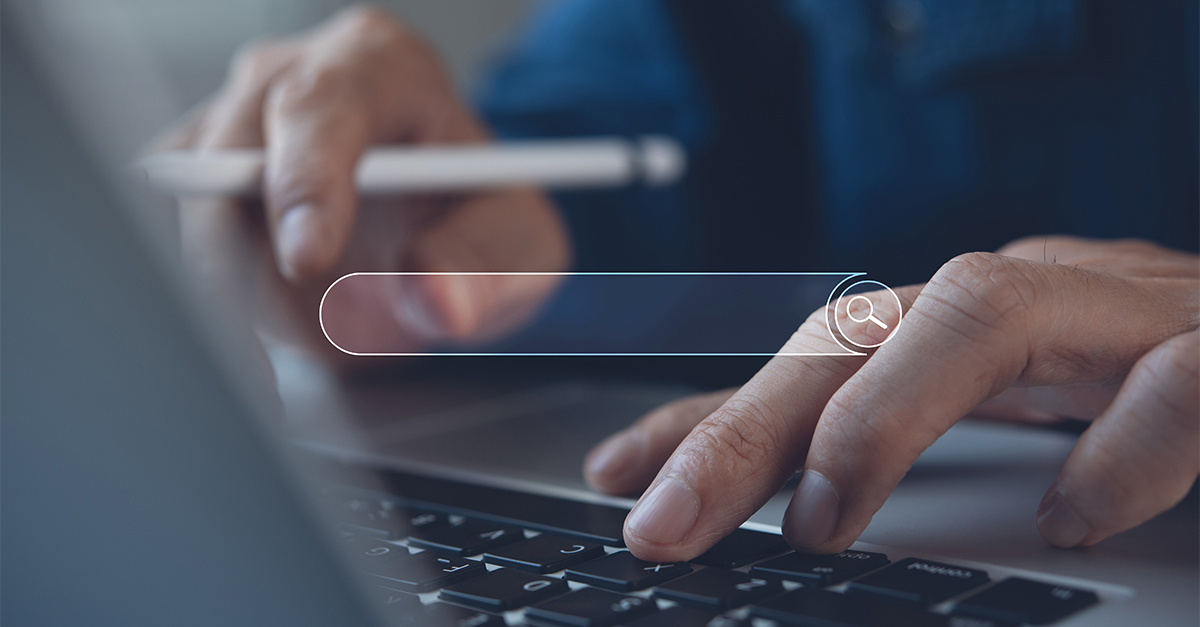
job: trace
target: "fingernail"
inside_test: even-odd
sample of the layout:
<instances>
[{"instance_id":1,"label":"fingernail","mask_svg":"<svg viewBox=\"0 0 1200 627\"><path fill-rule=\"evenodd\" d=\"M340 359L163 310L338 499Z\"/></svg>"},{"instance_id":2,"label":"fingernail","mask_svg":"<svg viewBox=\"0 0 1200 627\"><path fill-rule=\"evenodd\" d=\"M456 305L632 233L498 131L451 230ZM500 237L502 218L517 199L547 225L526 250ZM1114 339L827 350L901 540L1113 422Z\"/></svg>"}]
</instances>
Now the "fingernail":
<instances>
[{"instance_id":1,"label":"fingernail","mask_svg":"<svg viewBox=\"0 0 1200 627\"><path fill-rule=\"evenodd\" d=\"M313 246L320 234L319 215L315 206L308 204L300 204L285 210L278 223L276 235L276 249L277 261L280 271L286 278L293 279L298 275L298 262L305 253L305 249Z\"/></svg>"},{"instance_id":2,"label":"fingernail","mask_svg":"<svg viewBox=\"0 0 1200 627\"><path fill-rule=\"evenodd\" d=\"M432 341L440 339L444 336L443 328L423 291L415 281L402 278L396 292L391 299L393 315L398 323L407 331L425 341Z\"/></svg>"},{"instance_id":3,"label":"fingernail","mask_svg":"<svg viewBox=\"0 0 1200 627\"><path fill-rule=\"evenodd\" d=\"M836 491L826 477L813 470L805 470L799 484L784 516L783 527L789 540L795 545L802 547L818 547L832 538L839 515L840 501Z\"/></svg>"},{"instance_id":4,"label":"fingernail","mask_svg":"<svg viewBox=\"0 0 1200 627\"><path fill-rule=\"evenodd\" d=\"M600 445L588 458L587 472L594 477L603 477L606 483L620 483L620 479L631 471L640 451L640 444L641 440L629 431L623 431L611 437Z\"/></svg>"},{"instance_id":5,"label":"fingernail","mask_svg":"<svg viewBox=\"0 0 1200 627\"><path fill-rule=\"evenodd\" d=\"M700 504L694 493L680 480L668 477L664 479L639 501L630 514L626 524L630 532L648 542L658 544L672 544L680 542L691 530L698 519Z\"/></svg>"},{"instance_id":6,"label":"fingernail","mask_svg":"<svg viewBox=\"0 0 1200 627\"><path fill-rule=\"evenodd\" d=\"M1047 542L1056 547L1067 548L1078 546L1090 532L1090 527L1070 506L1062 497L1056 489L1036 521L1040 533Z\"/></svg>"}]
</instances>

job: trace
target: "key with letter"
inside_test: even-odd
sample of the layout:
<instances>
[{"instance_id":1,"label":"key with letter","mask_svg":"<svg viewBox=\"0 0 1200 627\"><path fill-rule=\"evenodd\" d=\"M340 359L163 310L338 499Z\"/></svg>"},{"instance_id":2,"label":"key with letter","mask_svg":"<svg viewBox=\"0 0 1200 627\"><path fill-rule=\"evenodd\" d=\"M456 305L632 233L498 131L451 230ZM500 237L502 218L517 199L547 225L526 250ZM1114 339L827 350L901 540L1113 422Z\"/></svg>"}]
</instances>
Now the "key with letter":
<instances>
[{"instance_id":1,"label":"key with letter","mask_svg":"<svg viewBox=\"0 0 1200 627\"><path fill-rule=\"evenodd\" d=\"M409 545L466 556L471 556L501 545L523 539L523 533L516 528L480 520L469 519L457 525L435 526L420 528L413 533L409 540Z\"/></svg>"},{"instance_id":2,"label":"key with letter","mask_svg":"<svg viewBox=\"0 0 1200 627\"><path fill-rule=\"evenodd\" d=\"M619 551L568 569L565 576L569 579L617 591L627 591L638 590L664 582L691 572L691 566L685 563L659 564L638 559L627 551Z\"/></svg>"},{"instance_id":3,"label":"key with letter","mask_svg":"<svg viewBox=\"0 0 1200 627\"><path fill-rule=\"evenodd\" d=\"M890 562L884 554L859 551L844 551L833 555L812 555L800 553L792 553L757 564L750 571L757 575L803 582L810 582L825 586L833 585L886 565Z\"/></svg>"},{"instance_id":4,"label":"key with letter","mask_svg":"<svg viewBox=\"0 0 1200 627\"><path fill-rule=\"evenodd\" d=\"M581 627L602 627L629 622L633 619L657 611L657 606L653 600L632 596L627 596L593 588L585 588L527 609L526 615L532 618Z\"/></svg>"},{"instance_id":5,"label":"key with letter","mask_svg":"<svg viewBox=\"0 0 1200 627\"><path fill-rule=\"evenodd\" d=\"M659 598L669 599L682 603L705 606L720 609L734 608L771 595L782 592L782 586L778 580L760 578L734 571L709 568L660 585L655 588L654 595Z\"/></svg>"},{"instance_id":6,"label":"key with letter","mask_svg":"<svg viewBox=\"0 0 1200 627\"><path fill-rule=\"evenodd\" d=\"M486 568L482 563L451 556L447 556L428 551L423 553L370 565L367 570L373 582L381 587L415 593L428 592L485 572Z\"/></svg>"},{"instance_id":7,"label":"key with letter","mask_svg":"<svg viewBox=\"0 0 1200 627\"><path fill-rule=\"evenodd\" d=\"M466 580L444 588L441 592L441 597L445 600L472 606L491 611L502 611L522 607L568 592L567 582L558 578L541 577L512 569L502 568Z\"/></svg>"},{"instance_id":8,"label":"key with letter","mask_svg":"<svg viewBox=\"0 0 1200 627\"><path fill-rule=\"evenodd\" d=\"M736 568L763 558L778 554L788 550L788 546L781 536L762 532L739 528L735 530L703 554L691 561L694 563L728 569Z\"/></svg>"},{"instance_id":9,"label":"key with letter","mask_svg":"<svg viewBox=\"0 0 1200 627\"><path fill-rule=\"evenodd\" d=\"M849 592L883 596L896 600L919 605L929 605L957 595L989 582L987 574L983 571L926 560L908 558L850 583L848 588Z\"/></svg>"},{"instance_id":10,"label":"key with letter","mask_svg":"<svg viewBox=\"0 0 1200 627\"><path fill-rule=\"evenodd\" d=\"M356 537L346 542L345 546L349 551L353 558L360 564L367 567L372 564L410 556L409 550L403 546L368 538Z\"/></svg>"},{"instance_id":11,"label":"key with letter","mask_svg":"<svg viewBox=\"0 0 1200 627\"><path fill-rule=\"evenodd\" d=\"M1093 592L1013 577L1005 580L958 603L954 612L971 615L1038 625L1050 623L1098 602L1098 596Z\"/></svg>"},{"instance_id":12,"label":"key with letter","mask_svg":"<svg viewBox=\"0 0 1200 627\"><path fill-rule=\"evenodd\" d=\"M536 537L494 549L484 554L484 560L490 563L541 574L554 572L603 555L603 547L598 544L544 533Z\"/></svg>"}]
</instances>

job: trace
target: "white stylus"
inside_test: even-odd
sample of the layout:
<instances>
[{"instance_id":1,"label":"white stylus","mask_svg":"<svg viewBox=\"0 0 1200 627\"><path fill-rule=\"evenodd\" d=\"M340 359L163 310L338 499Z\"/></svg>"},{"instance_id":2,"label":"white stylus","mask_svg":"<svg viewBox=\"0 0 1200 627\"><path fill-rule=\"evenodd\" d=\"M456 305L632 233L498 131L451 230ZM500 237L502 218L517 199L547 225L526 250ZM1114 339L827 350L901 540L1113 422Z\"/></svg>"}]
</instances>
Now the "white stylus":
<instances>
[{"instance_id":1,"label":"white stylus","mask_svg":"<svg viewBox=\"0 0 1200 627\"><path fill-rule=\"evenodd\" d=\"M490 144L371 148L360 161L356 176L359 193L369 195L466 190L528 184L548 188L616 187L633 183L660 185L676 181L687 167L685 153L674 139L658 136L646 136L633 140L614 138L527 141ZM149 156L136 164L154 190L177 195L202 196L210 195L247 196L261 194L264 160L262 149L239 149L235 150L166 152Z\"/></svg>"}]
</instances>

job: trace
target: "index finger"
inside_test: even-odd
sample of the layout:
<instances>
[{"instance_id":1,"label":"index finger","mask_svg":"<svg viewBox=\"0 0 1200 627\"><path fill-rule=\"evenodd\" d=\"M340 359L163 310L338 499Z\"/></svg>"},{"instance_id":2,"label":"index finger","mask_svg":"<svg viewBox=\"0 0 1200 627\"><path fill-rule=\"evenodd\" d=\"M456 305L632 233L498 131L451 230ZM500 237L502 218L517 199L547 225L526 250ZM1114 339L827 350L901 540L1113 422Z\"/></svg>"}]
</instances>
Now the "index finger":
<instances>
[{"instance_id":1,"label":"index finger","mask_svg":"<svg viewBox=\"0 0 1200 627\"><path fill-rule=\"evenodd\" d=\"M357 213L356 167L363 152L374 141L448 142L484 140L486 135L457 100L440 65L421 40L378 9L357 8L344 12L328 29L317 34L297 64L273 82L265 106L266 161L264 175L267 216L280 272L293 282L314 278L334 268L349 240Z\"/></svg>"},{"instance_id":2,"label":"index finger","mask_svg":"<svg viewBox=\"0 0 1200 627\"><path fill-rule=\"evenodd\" d=\"M802 464L817 420L828 399L863 363L864 358L850 353L843 357L799 357L795 353L846 353L833 337L826 308L811 315L776 356L725 403L693 429L673 453L627 518L624 536L629 549L643 559L660 562L679 561L696 557L745 521L783 486ZM835 306L832 314L841 323L834 326L861 335L846 337L866 346L880 343L876 326L847 324L846 310ZM901 315L894 299L879 292L866 294L874 303L874 315L894 329ZM893 290L906 309L919 292L919 285Z\"/></svg>"}]
</instances>

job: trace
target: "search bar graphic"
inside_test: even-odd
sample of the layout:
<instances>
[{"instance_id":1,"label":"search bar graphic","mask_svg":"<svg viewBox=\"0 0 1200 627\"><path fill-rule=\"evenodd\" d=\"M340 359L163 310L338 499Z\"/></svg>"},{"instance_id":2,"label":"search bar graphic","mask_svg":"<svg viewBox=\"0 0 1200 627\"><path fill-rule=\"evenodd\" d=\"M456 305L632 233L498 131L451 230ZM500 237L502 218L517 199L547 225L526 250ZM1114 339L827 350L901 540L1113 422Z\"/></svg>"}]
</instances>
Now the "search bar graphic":
<instances>
[{"instance_id":1,"label":"search bar graphic","mask_svg":"<svg viewBox=\"0 0 1200 627\"><path fill-rule=\"evenodd\" d=\"M861 349L877 347L891 338L861 331L862 322L884 330L897 328L901 309L888 300L889 289L881 283L864 279L862 272L707 273L667 272L454 273L400 272L375 272L346 274L328 288L320 305L320 324L327 340L341 351L354 356L581 356L631 356L852 357L868 355ZM523 325L501 338L443 338L413 323L413 311L429 308L415 305L428 290L429 281L486 281L496 278L559 282L555 295ZM796 342L797 330L808 321L804 342ZM883 287L866 294L856 293L868 287ZM819 324L822 308L826 314L826 324Z\"/></svg>"}]
</instances>

